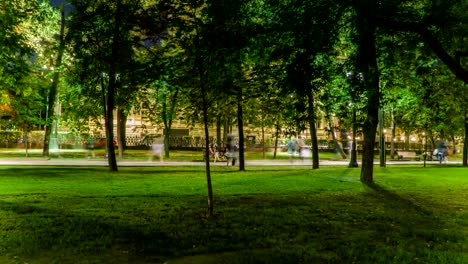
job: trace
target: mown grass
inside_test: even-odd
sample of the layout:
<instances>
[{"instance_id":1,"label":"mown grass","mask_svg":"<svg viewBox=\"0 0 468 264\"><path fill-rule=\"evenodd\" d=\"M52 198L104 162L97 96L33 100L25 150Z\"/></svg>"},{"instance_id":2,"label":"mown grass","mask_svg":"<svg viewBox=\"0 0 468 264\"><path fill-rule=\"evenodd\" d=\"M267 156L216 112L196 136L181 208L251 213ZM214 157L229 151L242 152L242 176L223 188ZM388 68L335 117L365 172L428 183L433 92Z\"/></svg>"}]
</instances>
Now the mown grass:
<instances>
[{"instance_id":1,"label":"mown grass","mask_svg":"<svg viewBox=\"0 0 468 264\"><path fill-rule=\"evenodd\" d=\"M466 168L444 166L424 168L408 166L375 169L375 185L367 186L359 182L359 170L334 167L327 167L316 170L304 168L251 168L246 172L237 172L233 167L212 167L215 208L215 217L206 219L206 182L203 168L195 167L120 168L119 173L110 173L104 168L0 167L0 257L1 263L164 263L291 263L464 263L468 257L466 237L468 233L467 203L468 189Z\"/></svg>"}]
</instances>

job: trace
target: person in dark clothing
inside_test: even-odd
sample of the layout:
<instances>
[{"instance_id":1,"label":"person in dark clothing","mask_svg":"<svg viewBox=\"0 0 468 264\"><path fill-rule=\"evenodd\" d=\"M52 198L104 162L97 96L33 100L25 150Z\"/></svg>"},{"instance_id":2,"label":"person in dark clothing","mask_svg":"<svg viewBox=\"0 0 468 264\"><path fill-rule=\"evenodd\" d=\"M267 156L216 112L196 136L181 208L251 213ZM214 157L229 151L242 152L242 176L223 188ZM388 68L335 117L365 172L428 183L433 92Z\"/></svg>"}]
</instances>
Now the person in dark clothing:
<instances>
[{"instance_id":1,"label":"person in dark clothing","mask_svg":"<svg viewBox=\"0 0 468 264\"><path fill-rule=\"evenodd\" d=\"M444 141L440 141L437 146L437 151L436 155L439 161L439 163L443 163L441 162L444 161L447 154L447 148Z\"/></svg>"},{"instance_id":2,"label":"person in dark clothing","mask_svg":"<svg viewBox=\"0 0 468 264\"><path fill-rule=\"evenodd\" d=\"M234 138L231 136L229 136L226 145L226 156L231 159L231 163L233 167L236 164L238 148L234 141ZM228 165L229 163L229 158L228 160Z\"/></svg>"}]
</instances>

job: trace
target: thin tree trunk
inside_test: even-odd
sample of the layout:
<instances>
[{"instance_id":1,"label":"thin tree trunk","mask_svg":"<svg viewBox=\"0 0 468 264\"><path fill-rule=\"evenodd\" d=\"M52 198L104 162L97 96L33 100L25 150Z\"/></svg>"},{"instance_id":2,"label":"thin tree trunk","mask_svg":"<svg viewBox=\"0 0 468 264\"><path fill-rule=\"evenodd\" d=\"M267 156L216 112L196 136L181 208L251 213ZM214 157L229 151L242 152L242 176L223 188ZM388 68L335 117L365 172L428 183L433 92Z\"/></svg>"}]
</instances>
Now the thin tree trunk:
<instances>
[{"instance_id":1,"label":"thin tree trunk","mask_svg":"<svg viewBox=\"0 0 468 264\"><path fill-rule=\"evenodd\" d=\"M229 134L228 127L228 119L226 115L224 116L223 125L223 137L222 146L224 147L226 146L227 136Z\"/></svg>"},{"instance_id":2,"label":"thin tree trunk","mask_svg":"<svg viewBox=\"0 0 468 264\"><path fill-rule=\"evenodd\" d=\"M358 167L357 157L356 140L357 127L356 120L356 110L353 105L352 124L352 144L351 149L350 162L348 166L349 168L353 168Z\"/></svg>"},{"instance_id":3,"label":"thin tree trunk","mask_svg":"<svg viewBox=\"0 0 468 264\"><path fill-rule=\"evenodd\" d=\"M28 152L29 146L29 132L25 132L24 138L25 148L25 152L27 158L29 156Z\"/></svg>"},{"instance_id":4,"label":"thin tree trunk","mask_svg":"<svg viewBox=\"0 0 468 264\"><path fill-rule=\"evenodd\" d=\"M276 159L277 152L278 142L280 128L279 123L278 121L276 124L275 141L274 146L274 150L273 159Z\"/></svg>"},{"instance_id":5,"label":"thin tree trunk","mask_svg":"<svg viewBox=\"0 0 468 264\"><path fill-rule=\"evenodd\" d=\"M406 127L405 136L405 145L404 149L407 151L411 150L410 149L410 131L411 131L409 127L409 124L407 128Z\"/></svg>"},{"instance_id":6,"label":"thin tree trunk","mask_svg":"<svg viewBox=\"0 0 468 264\"><path fill-rule=\"evenodd\" d=\"M358 51L358 68L363 73L365 89L367 93L366 118L363 125L364 136L361 173L360 178L362 182L368 184L373 183L373 173L374 151L376 133L378 122L378 113L380 92L379 87L379 74L377 66L375 40L375 34L376 26L372 16L376 13L376 3L370 0L357 2L357 27L359 36Z\"/></svg>"},{"instance_id":7,"label":"thin tree trunk","mask_svg":"<svg viewBox=\"0 0 468 264\"><path fill-rule=\"evenodd\" d=\"M127 115L126 115L124 110L119 107L117 109L117 137L119 154L119 158L122 159L124 158L124 152L126 148L126 127Z\"/></svg>"},{"instance_id":8,"label":"thin tree trunk","mask_svg":"<svg viewBox=\"0 0 468 264\"><path fill-rule=\"evenodd\" d=\"M385 146L384 127L384 112L382 108L379 108L379 151L380 163L380 167L386 167L386 161L385 157L386 155L385 150Z\"/></svg>"},{"instance_id":9,"label":"thin tree trunk","mask_svg":"<svg viewBox=\"0 0 468 264\"><path fill-rule=\"evenodd\" d=\"M237 112L238 123L239 143L239 171L245 171L245 159L244 150L245 152L244 143L244 139L243 122L243 118L242 97L242 89L243 88L239 87L237 102L238 111Z\"/></svg>"},{"instance_id":10,"label":"thin tree trunk","mask_svg":"<svg viewBox=\"0 0 468 264\"><path fill-rule=\"evenodd\" d=\"M48 158L50 155L49 149L50 145L50 141L52 130L52 120L54 115L56 95L57 95L57 89L59 81L60 73L59 68L61 67L62 63L63 54L65 50L65 18L64 7L62 3L61 8L61 17L60 40L59 47L55 67L56 71L54 73L52 84L50 90L49 89L47 115L45 135L44 139L43 150L43 156Z\"/></svg>"},{"instance_id":11,"label":"thin tree trunk","mask_svg":"<svg viewBox=\"0 0 468 264\"><path fill-rule=\"evenodd\" d=\"M164 124L164 146L165 158L169 158L170 156L170 140L172 124L176 109L178 96L179 94L180 89L176 88L176 90L172 98L170 108L168 112L167 109L167 98L165 94L164 97L163 118Z\"/></svg>"},{"instance_id":12,"label":"thin tree trunk","mask_svg":"<svg viewBox=\"0 0 468 264\"><path fill-rule=\"evenodd\" d=\"M204 131L205 135L205 162L207 182L208 196L208 212L207 217L211 218L213 215L213 195L211 178L210 169L209 144L210 145L209 139L208 116L207 109L208 109L206 97L206 91L203 79L203 69L201 65L199 65L200 69L200 87L202 92L203 108Z\"/></svg>"},{"instance_id":13,"label":"thin tree trunk","mask_svg":"<svg viewBox=\"0 0 468 264\"><path fill-rule=\"evenodd\" d=\"M455 135L454 137L453 133L450 137L452 142L453 148L452 147L452 152L449 154L455 154L457 150L456 145Z\"/></svg>"},{"instance_id":14,"label":"thin tree trunk","mask_svg":"<svg viewBox=\"0 0 468 264\"><path fill-rule=\"evenodd\" d=\"M465 113L465 117L464 132L464 139L463 156L463 165L464 167L468 167L468 113Z\"/></svg>"},{"instance_id":15,"label":"thin tree trunk","mask_svg":"<svg viewBox=\"0 0 468 264\"><path fill-rule=\"evenodd\" d=\"M169 158L169 147L170 127L170 120L172 120L168 117L167 104L167 97L166 93L163 93L163 97L162 114L161 113L162 117L164 126L164 130L163 134L164 138L164 152L165 158Z\"/></svg>"},{"instance_id":16,"label":"thin tree trunk","mask_svg":"<svg viewBox=\"0 0 468 264\"><path fill-rule=\"evenodd\" d=\"M261 125L262 141L262 155L263 159L266 159L266 151L265 136L264 119L264 111L262 107L261 114Z\"/></svg>"},{"instance_id":17,"label":"thin tree trunk","mask_svg":"<svg viewBox=\"0 0 468 264\"><path fill-rule=\"evenodd\" d=\"M221 121L221 117L222 116L218 115L216 121L216 143L218 147L221 147L222 138L221 131L222 122Z\"/></svg>"},{"instance_id":18,"label":"thin tree trunk","mask_svg":"<svg viewBox=\"0 0 468 264\"><path fill-rule=\"evenodd\" d=\"M316 122L314 101L313 92L311 88L311 91L307 94L308 100L308 106L309 126L311 138L312 147L311 151L312 155L312 168L314 169L318 169L319 167L319 159L318 148L317 131L315 126Z\"/></svg>"},{"instance_id":19,"label":"thin tree trunk","mask_svg":"<svg viewBox=\"0 0 468 264\"><path fill-rule=\"evenodd\" d=\"M391 151L391 157L392 161L394 159L395 151L395 144L394 140L396 136L396 130L395 119L393 110L392 108L391 117Z\"/></svg>"},{"instance_id":20,"label":"thin tree trunk","mask_svg":"<svg viewBox=\"0 0 468 264\"><path fill-rule=\"evenodd\" d=\"M208 108L206 94L206 89L204 80L205 76L204 67L203 69L204 61L200 49L200 42L199 29L197 24L196 31L196 38L197 54L198 52L197 58L197 62L199 73L198 72L199 78L199 83L202 95L202 108L204 125L205 141L205 167L207 183L207 190L208 194L207 198L208 202L208 208L207 217L210 218L213 216L213 194L211 177L210 170L209 147L209 140L208 117L208 112L207 114Z\"/></svg>"}]
</instances>

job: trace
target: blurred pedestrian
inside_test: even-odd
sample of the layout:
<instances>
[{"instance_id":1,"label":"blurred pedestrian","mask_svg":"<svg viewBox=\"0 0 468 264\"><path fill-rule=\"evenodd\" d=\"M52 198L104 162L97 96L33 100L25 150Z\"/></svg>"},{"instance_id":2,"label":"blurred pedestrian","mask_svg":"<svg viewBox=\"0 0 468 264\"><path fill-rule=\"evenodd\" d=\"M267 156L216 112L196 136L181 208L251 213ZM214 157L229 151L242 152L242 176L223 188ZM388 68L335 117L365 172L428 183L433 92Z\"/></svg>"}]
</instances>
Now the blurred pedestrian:
<instances>
[{"instance_id":1,"label":"blurred pedestrian","mask_svg":"<svg viewBox=\"0 0 468 264\"><path fill-rule=\"evenodd\" d=\"M238 154L238 145L234 142L234 138L231 134L229 137L228 135L226 146L226 155L228 158L227 164L229 165L229 161L231 161L232 166L235 166L237 160Z\"/></svg>"},{"instance_id":2,"label":"blurred pedestrian","mask_svg":"<svg viewBox=\"0 0 468 264\"><path fill-rule=\"evenodd\" d=\"M290 137L287 144L287 151L290 156L291 154L291 157L293 157L295 153L296 149L296 142L294 138Z\"/></svg>"},{"instance_id":3,"label":"blurred pedestrian","mask_svg":"<svg viewBox=\"0 0 468 264\"><path fill-rule=\"evenodd\" d=\"M297 150L299 154L299 157L302 159L304 156L305 144L301 136L299 134L297 141L297 145L296 143Z\"/></svg>"},{"instance_id":4,"label":"blurred pedestrian","mask_svg":"<svg viewBox=\"0 0 468 264\"><path fill-rule=\"evenodd\" d=\"M163 139L162 137L158 137L154 139L151 145L151 150L149 162L154 160L154 157L158 157L161 163L162 161L163 163L164 147Z\"/></svg>"},{"instance_id":5,"label":"blurred pedestrian","mask_svg":"<svg viewBox=\"0 0 468 264\"><path fill-rule=\"evenodd\" d=\"M87 157L88 159L91 158L95 158L94 147L94 139L93 137L89 137L87 141L86 147L88 151Z\"/></svg>"},{"instance_id":6,"label":"blurred pedestrian","mask_svg":"<svg viewBox=\"0 0 468 264\"><path fill-rule=\"evenodd\" d=\"M437 149L436 155L440 163L445 160L447 153L447 148L444 141L439 141L437 144Z\"/></svg>"}]
</instances>

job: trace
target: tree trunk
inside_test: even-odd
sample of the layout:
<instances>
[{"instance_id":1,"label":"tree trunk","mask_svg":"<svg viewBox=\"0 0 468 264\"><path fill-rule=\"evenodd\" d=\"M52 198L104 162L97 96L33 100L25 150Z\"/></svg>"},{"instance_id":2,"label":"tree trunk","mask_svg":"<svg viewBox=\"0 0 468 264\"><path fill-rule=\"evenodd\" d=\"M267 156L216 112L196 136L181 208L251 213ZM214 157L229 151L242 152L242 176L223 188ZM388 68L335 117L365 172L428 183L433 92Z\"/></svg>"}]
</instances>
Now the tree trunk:
<instances>
[{"instance_id":1,"label":"tree trunk","mask_svg":"<svg viewBox=\"0 0 468 264\"><path fill-rule=\"evenodd\" d=\"M239 171L245 171L245 167L244 142L243 120L242 97L242 89L243 88L239 87L238 94L237 103L238 109L237 113L238 123L239 144Z\"/></svg>"},{"instance_id":2,"label":"tree trunk","mask_svg":"<svg viewBox=\"0 0 468 264\"><path fill-rule=\"evenodd\" d=\"M360 178L362 182L368 184L373 183L373 173L374 151L376 133L378 122L378 113L380 93L379 88L379 74L377 66L375 40L375 34L376 26L373 20L373 14L375 14L376 4L374 1L369 0L365 1L358 1L356 6L357 14L357 30L359 35L358 46L358 68L364 75L364 87L367 93L366 116L363 126L364 136L361 173Z\"/></svg>"},{"instance_id":3,"label":"tree trunk","mask_svg":"<svg viewBox=\"0 0 468 264\"><path fill-rule=\"evenodd\" d=\"M266 159L266 151L265 136L264 119L264 111L262 107L261 114L261 125L262 141L262 155L263 159Z\"/></svg>"},{"instance_id":4,"label":"tree trunk","mask_svg":"<svg viewBox=\"0 0 468 264\"><path fill-rule=\"evenodd\" d=\"M311 136L312 150L311 148L312 164L312 168L314 169L318 169L319 167L318 143L317 136L316 124L315 109L314 99L313 95L313 91L311 91L307 94L308 100L308 105L309 127Z\"/></svg>"},{"instance_id":5,"label":"tree trunk","mask_svg":"<svg viewBox=\"0 0 468 264\"><path fill-rule=\"evenodd\" d=\"M55 71L51 87L49 91L48 100L48 105L46 123L46 127L43 148L43 156L48 158L50 154L49 150L51 133L52 133L52 124L51 120L54 115L55 103L60 74L60 68L62 64L62 60L65 49L65 16L63 4L61 6L61 17L60 40L59 47L55 67Z\"/></svg>"},{"instance_id":6,"label":"tree trunk","mask_svg":"<svg viewBox=\"0 0 468 264\"><path fill-rule=\"evenodd\" d=\"M165 158L169 158L169 147L170 127L170 120L171 120L168 115L167 106L167 97L166 93L163 93L163 96L162 113L161 112L162 117L164 126L164 130L163 134L164 138L164 154Z\"/></svg>"},{"instance_id":7,"label":"tree trunk","mask_svg":"<svg viewBox=\"0 0 468 264\"><path fill-rule=\"evenodd\" d=\"M207 217L210 218L213 216L213 194L211 176L210 170L209 147L209 140L208 117L208 108L206 94L207 93L205 85L205 71L203 67L204 63L204 60L200 50L200 42L199 29L197 24L196 31L196 38L197 58L197 62L199 79L199 83L202 95L202 108L204 125L205 141L205 167L207 183L207 192L208 208Z\"/></svg>"},{"instance_id":8,"label":"tree trunk","mask_svg":"<svg viewBox=\"0 0 468 264\"><path fill-rule=\"evenodd\" d=\"M453 148L452 149L450 154L455 154L457 152L456 143L455 137L453 134L451 135L450 136L452 143Z\"/></svg>"},{"instance_id":9,"label":"tree trunk","mask_svg":"<svg viewBox=\"0 0 468 264\"><path fill-rule=\"evenodd\" d=\"M28 152L29 146L29 132L25 132L24 135L24 136L25 152L27 158L29 156Z\"/></svg>"},{"instance_id":10,"label":"tree trunk","mask_svg":"<svg viewBox=\"0 0 468 264\"><path fill-rule=\"evenodd\" d=\"M124 152L126 148L126 126L127 116L122 108L118 107L117 110L117 137L119 154L119 158L122 159L124 158Z\"/></svg>"},{"instance_id":11,"label":"tree trunk","mask_svg":"<svg viewBox=\"0 0 468 264\"><path fill-rule=\"evenodd\" d=\"M207 109L208 109L206 97L206 92L204 83L203 78L203 69L201 65L199 65L200 69L200 87L202 92L203 108L204 131L205 135L205 163L207 183L208 197L208 212L207 217L213 217L213 195L211 178L210 169L210 158L209 154L210 152L209 148L210 144L209 139L208 116Z\"/></svg>"},{"instance_id":12,"label":"tree trunk","mask_svg":"<svg viewBox=\"0 0 468 264\"><path fill-rule=\"evenodd\" d=\"M411 131L409 127L409 124L407 128L406 127L405 136L405 145L404 149L407 151L411 150L410 149L410 135Z\"/></svg>"},{"instance_id":13,"label":"tree trunk","mask_svg":"<svg viewBox=\"0 0 468 264\"><path fill-rule=\"evenodd\" d=\"M395 144L394 140L396 135L396 128L394 114L393 110L392 108L391 117L391 151L390 156L392 160L394 159L395 151Z\"/></svg>"},{"instance_id":14,"label":"tree trunk","mask_svg":"<svg viewBox=\"0 0 468 264\"><path fill-rule=\"evenodd\" d=\"M349 168L353 168L358 167L357 157L356 140L357 127L356 120L356 110L354 107L356 106L353 106L352 123L352 142L351 149L350 162L348 166Z\"/></svg>"},{"instance_id":15,"label":"tree trunk","mask_svg":"<svg viewBox=\"0 0 468 264\"><path fill-rule=\"evenodd\" d=\"M463 166L466 167L468 166L468 113L465 113L465 117L464 132L464 139L463 156Z\"/></svg>"},{"instance_id":16,"label":"tree trunk","mask_svg":"<svg viewBox=\"0 0 468 264\"><path fill-rule=\"evenodd\" d=\"M223 140L222 141L221 128L222 124L221 119L221 117L222 116L218 115L216 121L216 143L218 147L219 147L223 146L221 144Z\"/></svg>"},{"instance_id":17,"label":"tree trunk","mask_svg":"<svg viewBox=\"0 0 468 264\"><path fill-rule=\"evenodd\" d=\"M114 138L113 112L115 104L115 94L117 83L117 67L118 51L120 44L120 39L119 35L121 4L121 0L119 0L116 5L115 18L115 25L113 30L112 53L112 59L110 67L107 94L106 100L105 115L106 141L108 165L111 172L116 172L118 171L115 153Z\"/></svg>"},{"instance_id":18,"label":"tree trunk","mask_svg":"<svg viewBox=\"0 0 468 264\"><path fill-rule=\"evenodd\" d=\"M278 121L276 124L275 141L274 146L274 150L273 159L276 159L277 152L278 142L280 128L279 123Z\"/></svg>"},{"instance_id":19,"label":"tree trunk","mask_svg":"<svg viewBox=\"0 0 468 264\"><path fill-rule=\"evenodd\" d=\"M180 89L176 88L177 89L173 95L169 109L168 111L167 108L167 95L164 93L163 111L162 116L163 114L164 132L164 148L165 158L169 158L170 154L170 138L171 134L170 134L172 126L172 122L175 115L176 108L177 104L177 101Z\"/></svg>"},{"instance_id":20,"label":"tree trunk","mask_svg":"<svg viewBox=\"0 0 468 264\"><path fill-rule=\"evenodd\" d=\"M380 108L379 111L379 150L380 156L379 154L380 160L380 167L386 167L386 160L385 155L386 157L385 148L384 121L384 112L382 108Z\"/></svg>"},{"instance_id":21,"label":"tree trunk","mask_svg":"<svg viewBox=\"0 0 468 264\"><path fill-rule=\"evenodd\" d=\"M111 71L109 78L108 93L107 100L107 104L105 109L106 113L105 117L106 145L107 150L106 152L108 161L109 169L110 171L114 172L118 171L115 153L114 140L113 112L114 106L115 80L111 80L115 78L115 72Z\"/></svg>"},{"instance_id":22,"label":"tree trunk","mask_svg":"<svg viewBox=\"0 0 468 264\"><path fill-rule=\"evenodd\" d=\"M228 127L228 119L225 115L224 117L223 124L223 134L222 147L225 147L227 139L227 135L229 134Z\"/></svg>"}]
</instances>

